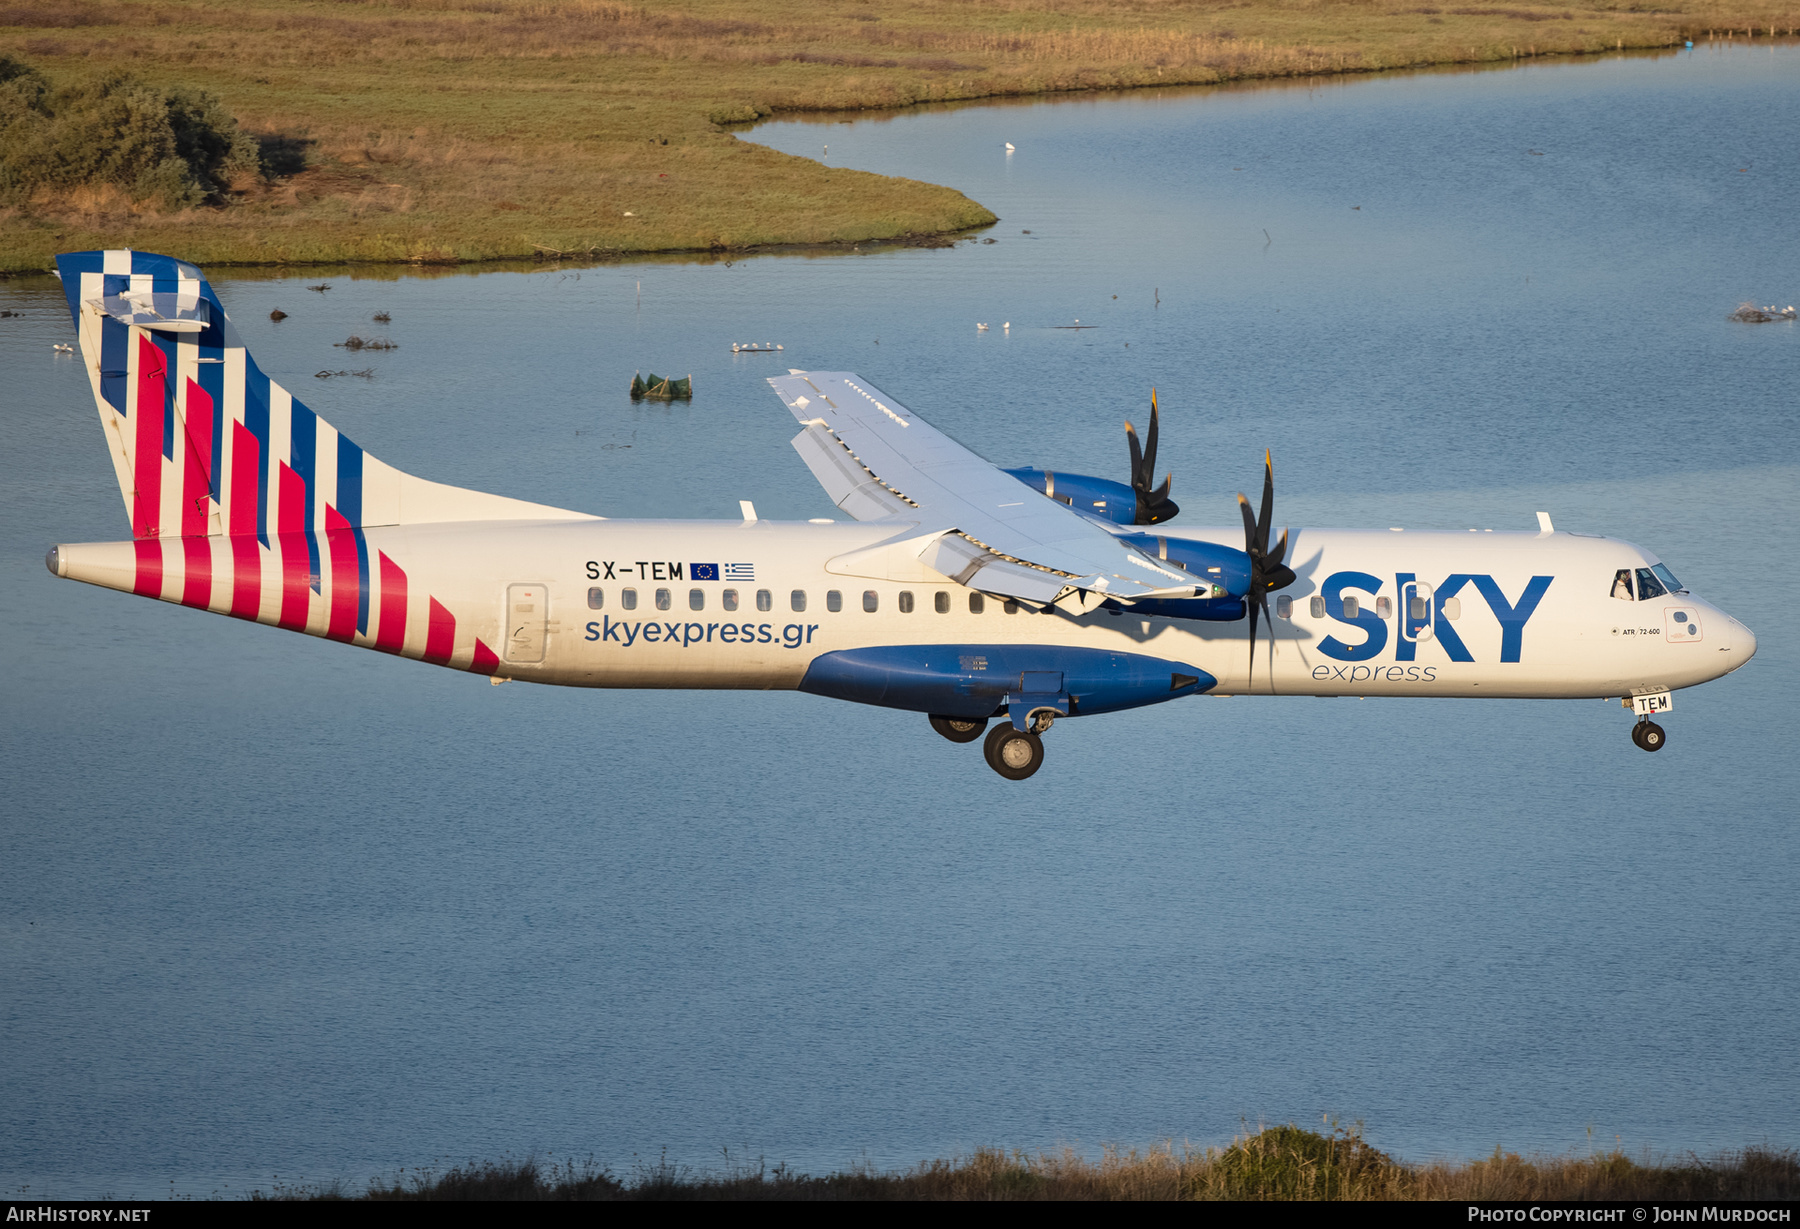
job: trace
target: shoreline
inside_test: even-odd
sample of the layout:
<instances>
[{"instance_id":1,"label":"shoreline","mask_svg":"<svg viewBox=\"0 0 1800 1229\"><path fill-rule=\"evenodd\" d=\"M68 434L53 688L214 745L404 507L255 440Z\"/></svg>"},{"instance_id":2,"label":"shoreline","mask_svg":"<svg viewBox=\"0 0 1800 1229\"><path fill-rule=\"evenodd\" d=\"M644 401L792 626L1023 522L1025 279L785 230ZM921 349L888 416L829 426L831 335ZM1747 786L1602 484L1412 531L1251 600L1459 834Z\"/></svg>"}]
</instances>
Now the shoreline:
<instances>
[{"instance_id":1,"label":"shoreline","mask_svg":"<svg viewBox=\"0 0 1800 1229\"><path fill-rule=\"evenodd\" d=\"M236 194L233 203L159 215L96 192L0 211L0 277L48 271L56 251L125 246L172 253L208 268L431 267L610 263L649 257L732 260L779 253L830 255L872 245L950 246L999 221L991 211L949 186L832 167L742 139L757 123L954 107L1028 104L1145 90L1252 89L1347 84L1379 74L1495 71L1533 64L1653 56L1706 47L1794 45L1800 16L1762 0L1736 0L1735 25L1708 14L1531 8L1373 11L1356 29L1333 13L1309 26L1274 0L1231 11L1238 30L1217 27L1212 10L1171 10L1164 29L1069 25L1014 35L983 31L970 11L931 11L932 0L910 0L887 17L858 16L851 30L762 25L721 61L706 0L666 13L632 10L648 30L685 22L694 29L632 59L580 47L543 52L466 44L508 0L471 14L388 17L384 36L362 15L336 21L350 56L333 82L279 75L296 64L277 39L267 0L250 0L242 32L222 33L224 5L202 2L166 32L131 31L144 43L115 64L114 39L79 47L0 28L0 54L17 54L63 80L129 63L143 81L213 90L268 147L294 154L287 170ZM946 59L875 59L851 47L939 47L990 61L983 67ZM241 44L241 64L219 68L196 33ZM530 37L599 37L559 16ZM462 38L460 61L420 40ZM1166 67L1146 61L1178 54L1189 62ZM666 80L675 67L689 73L676 89ZM783 0L765 0L771 21Z\"/></svg>"}]
</instances>

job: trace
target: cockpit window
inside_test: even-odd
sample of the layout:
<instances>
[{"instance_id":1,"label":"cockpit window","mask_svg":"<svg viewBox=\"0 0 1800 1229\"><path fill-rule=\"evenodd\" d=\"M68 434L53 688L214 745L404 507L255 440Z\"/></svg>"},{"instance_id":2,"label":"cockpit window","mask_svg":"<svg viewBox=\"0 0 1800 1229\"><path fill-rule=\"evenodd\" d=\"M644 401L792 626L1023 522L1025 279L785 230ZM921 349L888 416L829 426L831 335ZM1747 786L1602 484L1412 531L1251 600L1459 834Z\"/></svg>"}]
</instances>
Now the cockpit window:
<instances>
[{"instance_id":1,"label":"cockpit window","mask_svg":"<svg viewBox=\"0 0 1800 1229\"><path fill-rule=\"evenodd\" d=\"M1640 568L1636 570L1637 589L1640 600L1647 600L1656 597L1665 595L1667 591L1663 583L1650 568Z\"/></svg>"},{"instance_id":2,"label":"cockpit window","mask_svg":"<svg viewBox=\"0 0 1800 1229\"><path fill-rule=\"evenodd\" d=\"M1634 599L1631 583L1632 569L1624 568L1616 572L1611 592L1611 596L1616 599L1630 601Z\"/></svg>"},{"instance_id":3,"label":"cockpit window","mask_svg":"<svg viewBox=\"0 0 1800 1229\"><path fill-rule=\"evenodd\" d=\"M1653 565L1651 570L1661 581L1670 593L1680 593L1684 594L1688 592L1673 575L1664 564Z\"/></svg>"}]
</instances>

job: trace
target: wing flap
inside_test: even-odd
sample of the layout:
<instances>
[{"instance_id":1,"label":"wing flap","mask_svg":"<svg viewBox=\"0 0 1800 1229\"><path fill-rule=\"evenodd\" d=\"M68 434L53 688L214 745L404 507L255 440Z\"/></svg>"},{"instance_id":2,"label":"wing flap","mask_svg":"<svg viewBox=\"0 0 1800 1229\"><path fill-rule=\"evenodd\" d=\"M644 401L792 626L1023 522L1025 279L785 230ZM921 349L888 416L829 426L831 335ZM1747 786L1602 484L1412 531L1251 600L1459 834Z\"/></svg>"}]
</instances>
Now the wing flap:
<instances>
[{"instance_id":1,"label":"wing flap","mask_svg":"<svg viewBox=\"0 0 1800 1229\"><path fill-rule=\"evenodd\" d=\"M790 442L836 506L858 521L877 520L913 511L911 503L882 485L826 426L814 421Z\"/></svg>"}]
</instances>

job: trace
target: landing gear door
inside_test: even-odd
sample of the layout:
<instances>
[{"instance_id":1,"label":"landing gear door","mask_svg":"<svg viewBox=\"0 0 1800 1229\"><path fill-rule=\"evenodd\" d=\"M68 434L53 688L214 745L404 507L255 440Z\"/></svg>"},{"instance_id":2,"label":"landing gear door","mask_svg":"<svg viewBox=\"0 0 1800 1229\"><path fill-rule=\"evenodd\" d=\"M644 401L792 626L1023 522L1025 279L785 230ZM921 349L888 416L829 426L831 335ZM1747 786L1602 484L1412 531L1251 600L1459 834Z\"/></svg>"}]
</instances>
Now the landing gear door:
<instances>
[{"instance_id":1,"label":"landing gear door","mask_svg":"<svg viewBox=\"0 0 1800 1229\"><path fill-rule=\"evenodd\" d=\"M523 663L541 663L544 658L546 637L547 587L535 584L513 584L507 590L505 640L505 653L507 661Z\"/></svg>"},{"instance_id":2,"label":"landing gear door","mask_svg":"<svg viewBox=\"0 0 1800 1229\"><path fill-rule=\"evenodd\" d=\"M1415 642L1430 641L1434 635L1435 613L1433 599L1433 587L1427 583L1414 581L1403 584L1400 588L1401 609L1400 632L1404 640Z\"/></svg>"}]
</instances>

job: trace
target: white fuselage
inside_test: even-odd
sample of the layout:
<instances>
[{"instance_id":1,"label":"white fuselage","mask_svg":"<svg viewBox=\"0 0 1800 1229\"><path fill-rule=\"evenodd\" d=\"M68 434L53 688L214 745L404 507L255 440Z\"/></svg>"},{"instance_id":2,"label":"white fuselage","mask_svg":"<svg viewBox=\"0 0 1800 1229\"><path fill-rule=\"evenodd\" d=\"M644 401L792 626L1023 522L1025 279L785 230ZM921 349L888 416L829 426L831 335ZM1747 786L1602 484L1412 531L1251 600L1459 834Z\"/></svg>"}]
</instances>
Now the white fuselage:
<instances>
[{"instance_id":1,"label":"white fuselage","mask_svg":"<svg viewBox=\"0 0 1800 1229\"><path fill-rule=\"evenodd\" d=\"M426 656L427 620L439 606L499 656L495 677L592 688L797 688L815 657L838 650L907 645L1032 645L1123 651L1196 667L1216 680L1213 694L1595 697L1677 689L1721 676L1750 659L1756 640L1737 620L1689 593L1626 601L1610 595L1616 571L1649 566L1655 558L1623 541L1568 533L1466 533L1299 530L1286 555L1299 579L1276 596L1289 614L1261 627L1252 679L1246 623L1145 616L1131 609L1034 612L958 585L903 551L867 550L898 532L893 524L582 519L551 522L467 522L366 528L368 554L398 562L419 597L387 647L406 656ZM130 591L144 542L60 546L54 566L60 575ZM160 590L144 594L228 612L234 597L225 581L209 581L197 600L184 579L184 547L167 539L147 545L161 553ZM308 633L326 635L334 581L328 567L299 608ZM283 617L278 551L266 557L256 619L275 624ZM1158 529L1166 537L1241 546L1240 531ZM204 539L220 576L230 540ZM338 638L375 648L378 628Z\"/></svg>"}]
</instances>

